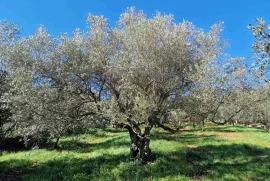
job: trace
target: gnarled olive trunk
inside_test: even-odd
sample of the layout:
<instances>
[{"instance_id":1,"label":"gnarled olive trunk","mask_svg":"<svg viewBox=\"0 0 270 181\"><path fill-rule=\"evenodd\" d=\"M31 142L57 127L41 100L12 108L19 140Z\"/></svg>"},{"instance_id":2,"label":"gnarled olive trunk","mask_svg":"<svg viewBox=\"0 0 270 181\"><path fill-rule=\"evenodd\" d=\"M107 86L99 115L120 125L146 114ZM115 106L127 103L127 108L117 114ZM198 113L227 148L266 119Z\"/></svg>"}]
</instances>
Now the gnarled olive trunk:
<instances>
[{"instance_id":1,"label":"gnarled olive trunk","mask_svg":"<svg viewBox=\"0 0 270 181\"><path fill-rule=\"evenodd\" d=\"M156 125L159 127L164 128L162 129L172 132L170 133L175 133L176 131L171 128L164 125L158 122L158 120L154 114L153 115L148 117L147 121L143 123L145 128L143 134L140 126L141 125L130 118L126 119L128 124L124 123L118 123L115 121L111 121L111 124L115 125L115 127L121 128L125 128L128 130L130 137L130 155L133 160L137 159L141 160L143 164L145 164L149 162L153 162L155 158L150 148L150 132L154 125Z\"/></svg>"},{"instance_id":2,"label":"gnarled olive trunk","mask_svg":"<svg viewBox=\"0 0 270 181\"><path fill-rule=\"evenodd\" d=\"M134 159L139 158L141 159L143 164L145 164L148 162L154 161L153 160L153 158L150 147L150 136L148 135L140 134L133 131L131 133L130 131L130 136L131 140L130 145L130 150L131 158Z\"/></svg>"},{"instance_id":3,"label":"gnarled olive trunk","mask_svg":"<svg viewBox=\"0 0 270 181\"><path fill-rule=\"evenodd\" d=\"M153 161L153 156L150 147L150 133L151 127L152 129L151 123L148 123L145 128L144 134L141 134L141 130L140 130L139 126L136 125L136 130L132 129L132 127L129 127L127 128L129 132L131 141L130 144L130 151L131 157L133 160L137 159L141 159L142 163L145 164Z\"/></svg>"}]
</instances>

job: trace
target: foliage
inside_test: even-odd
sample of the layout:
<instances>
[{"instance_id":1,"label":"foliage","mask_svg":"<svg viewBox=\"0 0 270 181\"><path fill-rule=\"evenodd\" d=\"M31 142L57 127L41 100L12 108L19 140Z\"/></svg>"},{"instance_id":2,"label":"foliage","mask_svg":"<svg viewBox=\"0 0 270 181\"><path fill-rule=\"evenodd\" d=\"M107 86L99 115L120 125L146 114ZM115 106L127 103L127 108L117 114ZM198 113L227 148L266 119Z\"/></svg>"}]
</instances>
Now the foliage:
<instances>
[{"instance_id":1,"label":"foliage","mask_svg":"<svg viewBox=\"0 0 270 181\"><path fill-rule=\"evenodd\" d=\"M0 144L1 142L12 128L13 128L13 125L10 118L11 118L11 115L10 110L7 106L6 102L2 100L3 97L5 93L7 93L8 89L7 91L8 84L7 81L7 74L6 72L2 70L2 72L0 69Z\"/></svg>"},{"instance_id":2,"label":"foliage","mask_svg":"<svg viewBox=\"0 0 270 181\"><path fill-rule=\"evenodd\" d=\"M249 23L248 28L252 30L253 35L255 38L255 42L252 47L253 47L254 53L256 57L257 60L255 61L254 62L253 66L257 68L260 72L260 76L262 76L263 77L265 81L267 81L269 74L268 76L269 67L269 63L270 45L270 41L269 43L270 38L270 34L269 29L270 31L270 25L266 25L264 20L261 18L256 18L256 23L258 23L254 26L250 24Z\"/></svg>"}]
</instances>

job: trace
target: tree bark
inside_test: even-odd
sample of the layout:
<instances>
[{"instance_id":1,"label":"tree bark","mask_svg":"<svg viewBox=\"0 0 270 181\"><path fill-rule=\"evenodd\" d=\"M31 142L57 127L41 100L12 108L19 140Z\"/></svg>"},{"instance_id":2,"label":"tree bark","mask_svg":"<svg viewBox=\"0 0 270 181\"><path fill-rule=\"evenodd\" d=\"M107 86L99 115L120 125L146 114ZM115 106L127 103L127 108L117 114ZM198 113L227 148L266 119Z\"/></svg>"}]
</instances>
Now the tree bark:
<instances>
[{"instance_id":1,"label":"tree bark","mask_svg":"<svg viewBox=\"0 0 270 181\"><path fill-rule=\"evenodd\" d=\"M130 147L130 151L131 159L133 160L137 159L141 159L141 161L143 164L147 164L148 162L152 162L153 160L153 159L150 147L150 136L148 135L137 133L136 132L132 130L133 131L128 133L130 133L130 140L131 138Z\"/></svg>"},{"instance_id":2,"label":"tree bark","mask_svg":"<svg viewBox=\"0 0 270 181\"><path fill-rule=\"evenodd\" d=\"M153 155L150 148L150 132L153 126L153 122L152 119L149 118L145 125L145 129L143 134L142 135L141 130L137 123L129 118L127 121L130 124L118 123L115 122L113 123L116 127L121 128L125 128L128 130L130 137L130 155L132 160L136 160L137 159L141 160L142 164L148 164L146 163L151 162L154 160Z\"/></svg>"},{"instance_id":3,"label":"tree bark","mask_svg":"<svg viewBox=\"0 0 270 181\"><path fill-rule=\"evenodd\" d=\"M54 149L57 149L58 147L58 145L60 137L57 137L56 141L54 145Z\"/></svg>"},{"instance_id":4,"label":"tree bark","mask_svg":"<svg viewBox=\"0 0 270 181\"><path fill-rule=\"evenodd\" d=\"M141 130L138 125L134 125L136 123L134 122L133 122L133 126L126 125L125 128L127 128L129 132L131 141L130 144L130 151L131 159L134 160L138 159L141 160L142 164L146 164L153 161L153 156L150 147L150 132L153 125L153 123L151 119L148 119L148 120L145 126L144 134L141 133ZM133 129L134 127L135 129L135 130Z\"/></svg>"}]
</instances>

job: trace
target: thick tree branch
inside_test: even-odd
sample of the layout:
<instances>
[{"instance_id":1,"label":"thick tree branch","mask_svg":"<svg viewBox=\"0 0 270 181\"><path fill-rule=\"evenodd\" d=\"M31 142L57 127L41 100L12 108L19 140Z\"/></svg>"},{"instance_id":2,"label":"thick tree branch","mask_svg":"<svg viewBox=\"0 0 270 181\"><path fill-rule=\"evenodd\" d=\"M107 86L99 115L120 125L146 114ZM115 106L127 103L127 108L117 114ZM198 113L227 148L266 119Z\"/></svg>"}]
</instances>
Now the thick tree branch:
<instances>
[{"instance_id":1,"label":"thick tree branch","mask_svg":"<svg viewBox=\"0 0 270 181\"><path fill-rule=\"evenodd\" d=\"M163 129L172 133L176 133L178 131L176 130L175 130L158 122L154 123L159 127Z\"/></svg>"}]
</instances>

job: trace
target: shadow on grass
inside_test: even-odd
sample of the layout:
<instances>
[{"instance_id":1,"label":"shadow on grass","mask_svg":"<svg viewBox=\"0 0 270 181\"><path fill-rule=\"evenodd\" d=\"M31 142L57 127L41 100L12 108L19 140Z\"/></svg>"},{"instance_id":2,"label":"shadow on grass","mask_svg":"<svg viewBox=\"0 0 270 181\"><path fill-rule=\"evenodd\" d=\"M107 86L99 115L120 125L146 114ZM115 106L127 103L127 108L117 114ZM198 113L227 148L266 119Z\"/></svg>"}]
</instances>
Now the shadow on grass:
<instances>
[{"instance_id":1,"label":"shadow on grass","mask_svg":"<svg viewBox=\"0 0 270 181\"><path fill-rule=\"evenodd\" d=\"M76 152L79 153L88 153L95 150L100 149L106 149L115 147L115 149L119 148L120 147L124 147L128 149L130 145L130 141L129 139L128 132L126 136L127 137L119 136L114 136L101 142L97 143L89 143L81 141L78 139L65 141L61 141L59 150L70 151ZM190 134L181 136L178 134L155 134L151 135L151 140L154 141L158 140L175 141L180 143L181 144L195 144L199 142L209 142L213 141L218 142L222 142L225 140L218 139L217 140L216 135L201 135L199 136L194 134Z\"/></svg>"},{"instance_id":2,"label":"shadow on grass","mask_svg":"<svg viewBox=\"0 0 270 181\"><path fill-rule=\"evenodd\" d=\"M222 142L225 140L219 139L215 136L217 135L212 134L210 135L198 135L200 136L193 134L187 134L182 136L178 135L163 135L155 134L150 138L153 140L159 140L174 141L179 142L181 144L196 144L204 142L213 142L213 141L218 142Z\"/></svg>"},{"instance_id":3,"label":"shadow on grass","mask_svg":"<svg viewBox=\"0 0 270 181\"><path fill-rule=\"evenodd\" d=\"M118 128L107 127L105 130L106 132L115 133L128 132L126 129L122 129Z\"/></svg>"},{"instance_id":4,"label":"shadow on grass","mask_svg":"<svg viewBox=\"0 0 270 181\"><path fill-rule=\"evenodd\" d=\"M90 134L95 137L101 137L99 138L106 137L108 136L108 133L115 134L124 132L128 132L126 131L128 130L124 129L115 128L108 127L106 128L102 130L103 129L96 129L90 130L89 129L88 134ZM76 137L76 134L75 135Z\"/></svg>"},{"instance_id":5,"label":"shadow on grass","mask_svg":"<svg viewBox=\"0 0 270 181\"><path fill-rule=\"evenodd\" d=\"M228 145L209 145L190 149L187 151L186 158L191 165L199 167L203 169L208 169L208 171L212 173L207 176L212 179L219 178L235 179L250 180L264 180L270 178L270 174L269 170L270 166L270 149L264 148L260 148L256 146L244 144L232 144Z\"/></svg>"},{"instance_id":6,"label":"shadow on grass","mask_svg":"<svg viewBox=\"0 0 270 181\"><path fill-rule=\"evenodd\" d=\"M32 169L28 166L32 164L31 161L27 160L20 159L20 160L15 159L11 159L9 160L4 162L0 162L0 181L15 181L22 180L20 179L24 176L32 173Z\"/></svg>"},{"instance_id":7,"label":"shadow on grass","mask_svg":"<svg viewBox=\"0 0 270 181\"><path fill-rule=\"evenodd\" d=\"M70 151L76 152L79 153L88 153L95 150L100 149L106 149L110 148L115 147L116 149L120 147L127 147L128 150L130 142L127 140L123 139L123 137L116 136L99 143L92 143L82 142L79 140L78 140L61 141L59 150Z\"/></svg>"}]
</instances>

